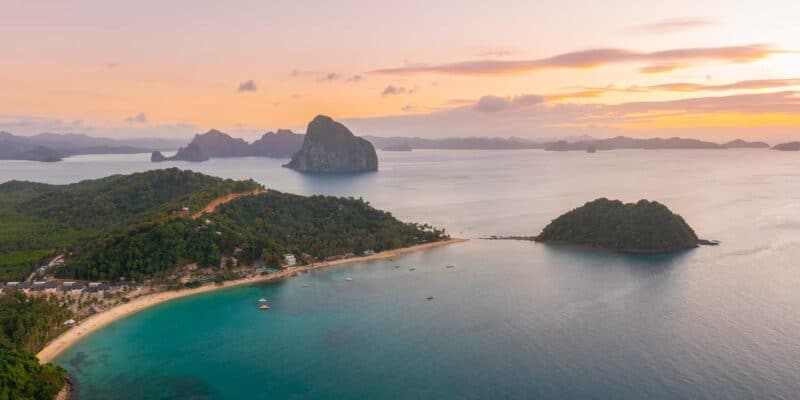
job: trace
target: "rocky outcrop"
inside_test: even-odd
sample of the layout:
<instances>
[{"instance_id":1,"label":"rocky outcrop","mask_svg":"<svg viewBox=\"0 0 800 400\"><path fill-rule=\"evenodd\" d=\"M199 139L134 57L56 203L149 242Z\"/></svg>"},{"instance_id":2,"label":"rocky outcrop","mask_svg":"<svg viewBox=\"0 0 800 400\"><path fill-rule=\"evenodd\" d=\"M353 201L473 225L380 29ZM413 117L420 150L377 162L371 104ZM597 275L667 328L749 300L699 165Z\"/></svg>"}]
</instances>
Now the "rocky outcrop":
<instances>
[{"instance_id":1,"label":"rocky outcrop","mask_svg":"<svg viewBox=\"0 0 800 400\"><path fill-rule=\"evenodd\" d=\"M242 157L251 156L252 152L248 143L240 138L234 138L227 134L214 129L205 133L196 135L191 143L197 145L200 150L208 154L209 157L219 158L232 157Z\"/></svg>"},{"instance_id":2,"label":"rocky outcrop","mask_svg":"<svg viewBox=\"0 0 800 400\"><path fill-rule=\"evenodd\" d=\"M304 140L304 135L295 133L290 130L280 129L276 132L271 132L265 133L262 137L251 144L250 147L253 154L257 156L281 158L289 158L300 149Z\"/></svg>"},{"instance_id":3,"label":"rocky outcrop","mask_svg":"<svg viewBox=\"0 0 800 400\"><path fill-rule=\"evenodd\" d=\"M347 128L329 117L320 115L316 117L309 123L303 144L299 151L293 155L292 160L284 166L302 172L315 172L338 173L378 171L378 159L373 145L368 141L355 135Z\"/></svg>"},{"instance_id":4,"label":"rocky outcrop","mask_svg":"<svg viewBox=\"0 0 800 400\"><path fill-rule=\"evenodd\" d=\"M151 156L151 162L171 161L175 160L201 162L213 158L248 157L264 157L289 158L301 148L304 138L303 134L294 133L289 130L280 130L266 133L259 139L251 144L239 138L234 138L227 134L216 130L211 130L203 134L197 134L187 146L178 150L177 154L171 157L165 157L159 152L153 152Z\"/></svg>"},{"instance_id":5,"label":"rocky outcrop","mask_svg":"<svg viewBox=\"0 0 800 400\"><path fill-rule=\"evenodd\" d=\"M201 162L209 160L210 156L208 152L204 150L201 146L193 141L186 147L179 149L177 153L170 157L166 157L160 152L156 151L151 154L151 162L173 161L175 160L180 161Z\"/></svg>"},{"instance_id":6,"label":"rocky outcrop","mask_svg":"<svg viewBox=\"0 0 800 400\"><path fill-rule=\"evenodd\" d=\"M153 151L151 154L151 162L158 162L167 161L167 157L166 157L159 151Z\"/></svg>"}]
</instances>

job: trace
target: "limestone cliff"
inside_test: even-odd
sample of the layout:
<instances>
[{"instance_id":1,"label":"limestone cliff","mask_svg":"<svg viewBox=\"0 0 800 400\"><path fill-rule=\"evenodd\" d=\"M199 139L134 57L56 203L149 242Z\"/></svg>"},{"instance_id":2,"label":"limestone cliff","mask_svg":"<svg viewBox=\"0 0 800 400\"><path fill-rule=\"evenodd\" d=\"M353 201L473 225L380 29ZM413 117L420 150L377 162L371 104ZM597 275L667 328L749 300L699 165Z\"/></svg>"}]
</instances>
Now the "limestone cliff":
<instances>
[{"instance_id":1,"label":"limestone cliff","mask_svg":"<svg viewBox=\"0 0 800 400\"><path fill-rule=\"evenodd\" d=\"M283 166L303 172L326 172L339 173L377 171L378 167L378 159L373 145L368 141L355 135L343 125L326 116L317 116L309 124L301 149L293 155L292 160Z\"/></svg>"}]
</instances>

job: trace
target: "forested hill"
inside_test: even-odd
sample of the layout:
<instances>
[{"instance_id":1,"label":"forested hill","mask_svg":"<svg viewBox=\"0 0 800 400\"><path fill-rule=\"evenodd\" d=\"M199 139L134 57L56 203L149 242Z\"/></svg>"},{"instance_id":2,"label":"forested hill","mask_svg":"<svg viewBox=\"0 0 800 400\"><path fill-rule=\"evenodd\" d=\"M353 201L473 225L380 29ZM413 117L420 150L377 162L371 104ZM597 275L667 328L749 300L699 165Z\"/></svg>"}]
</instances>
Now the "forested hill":
<instances>
[{"instance_id":1,"label":"forested hill","mask_svg":"<svg viewBox=\"0 0 800 400\"><path fill-rule=\"evenodd\" d=\"M121 229L132 224L164 218L183 207L196 211L217 197L228 194L260 188L254 181L232 181L173 168L126 175L115 175L95 180L89 180L67 185L50 185L30 182L12 181L0 184L0 218L4 223L0 225L0 281L22 279L47 256L60 249L73 247L81 242L115 229Z\"/></svg>"},{"instance_id":2,"label":"forested hill","mask_svg":"<svg viewBox=\"0 0 800 400\"><path fill-rule=\"evenodd\" d=\"M176 169L166 169L127 175L118 175L66 185L51 185L13 181L0 185L0 217L5 223L0 226L0 281L22 279L39 266L44 258L59 253L66 254L66 266L56 272L59 277L91 280L120 278L137 279L165 275L179 265L195 262L203 266L218 266L223 257L238 253L237 257L246 262L257 260L276 266L283 253L306 253L317 259L368 250L376 251L439 240L445 237L444 233L427 226L404 223L361 200L320 196L306 197L270 191L260 195L241 197L220 206L215 213L196 219L188 217L221 196L262 189L255 181L233 181Z\"/></svg>"},{"instance_id":3,"label":"forested hill","mask_svg":"<svg viewBox=\"0 0 800 400\"><path fill-rule=\"evenodd\" d=\"M39 194L16 207L23 214L57 221L79 230L102 229L158 214L165 214L183 207L188 207L193 210L201 208L216 198L231 193L253 190L261 186L252 181L239 181L227 180L198 173L173 168L165 170L157 170L129 175L116 175L96 180L89 180L70 185L54 186L49 190L38 188Z\"/></svg>"},{"instance_id":4,"label":"forested hill","mask_svg":"<svg viewBox=\"0 0 800 400\"><path fill-rule=\"evenodd\" d=\"M219 267L224 256L235 255L239 261L247 264L258 261L272 267L279 267L284 253L307 254L317 260L349 253L361 253L368 250L379 251L441 240L447 237L444 232L425 225L401 222L388 213L374 208L361 199L320 196L305 197L270 190L258 195L241 197L220 206L214 213L198 219L174 217L145 223L91 241L68 261L62 272L64 276L86 279L98 279L109 280L124 277L134 279L163 276L185 263L194 262L203 267Z\"/></svg>"}]
</instances>

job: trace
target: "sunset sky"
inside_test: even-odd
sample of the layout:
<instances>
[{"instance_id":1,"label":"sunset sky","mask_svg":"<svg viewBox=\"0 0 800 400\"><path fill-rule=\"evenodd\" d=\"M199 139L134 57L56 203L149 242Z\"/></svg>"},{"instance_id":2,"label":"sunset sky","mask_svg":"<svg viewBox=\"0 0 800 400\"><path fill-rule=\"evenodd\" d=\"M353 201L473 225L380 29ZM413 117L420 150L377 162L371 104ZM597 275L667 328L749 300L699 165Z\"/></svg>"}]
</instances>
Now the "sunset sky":
<instances>
[{"instance_id":1,"label":"sunset sky","mask_svg":"<svg viewBox=\"0 0 800 400\"><path fill-rule=\"evenodd\" d=\"M449 136L483 136L560 137L577 135L686 136L717 140L739 137L773 142L800 137L800 1L589 1L567 0L542 2L524 1L391 1L136 1L0 1L0 130L26 135L42 132L71 132L113 137L154 136L184 138L213 127L250 140L268 130L287 127L303 132L308 121L319 113L342 120L359 135L444 137Z\"/></svg>"}]
</instances>

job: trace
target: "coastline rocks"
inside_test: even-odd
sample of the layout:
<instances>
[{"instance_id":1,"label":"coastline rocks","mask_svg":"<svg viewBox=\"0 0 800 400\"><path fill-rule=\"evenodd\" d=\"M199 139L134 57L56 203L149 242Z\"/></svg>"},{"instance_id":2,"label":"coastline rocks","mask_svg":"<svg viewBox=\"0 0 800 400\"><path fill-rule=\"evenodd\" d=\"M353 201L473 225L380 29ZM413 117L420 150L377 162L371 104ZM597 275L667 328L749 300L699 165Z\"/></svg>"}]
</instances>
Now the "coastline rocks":
<instances>
[{"instance_id":1,"label":"coastline rocks","mask_svg":"<svg viewBox=\"0 0 800 400\"><path fill-rule=\"evenodd\" d=\"M674 252L694 248L707 242L699 239L692 228L687 224L681 216L673 213L664 205L654 201L641 200L636 203L624 203L620 201L600 198L568 212L553 220L534 240L538 242L565 243L584 245L630 253L652 254Z\"/></svg>"},{"instance_id":2,"label":"coastline rocks","mask_svg":"<svg viewBox=\"0 0 800 400\"><path fill-rule=\"evenodd\" d=\"M347 173L377 171L378 167L378 159L373 145L368 141L355 135L345 126L329 117L320 115L316 117L309 123L303 144L299 151L292 156L292 160L283 166L302 172Z\"/></svg>"}]
</instances>

